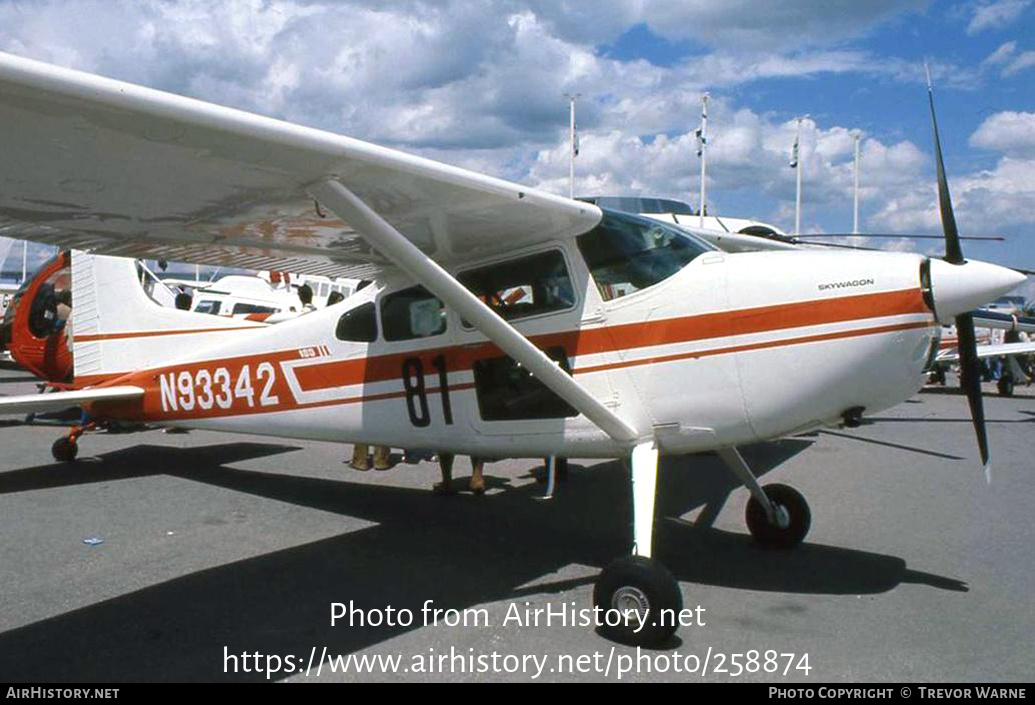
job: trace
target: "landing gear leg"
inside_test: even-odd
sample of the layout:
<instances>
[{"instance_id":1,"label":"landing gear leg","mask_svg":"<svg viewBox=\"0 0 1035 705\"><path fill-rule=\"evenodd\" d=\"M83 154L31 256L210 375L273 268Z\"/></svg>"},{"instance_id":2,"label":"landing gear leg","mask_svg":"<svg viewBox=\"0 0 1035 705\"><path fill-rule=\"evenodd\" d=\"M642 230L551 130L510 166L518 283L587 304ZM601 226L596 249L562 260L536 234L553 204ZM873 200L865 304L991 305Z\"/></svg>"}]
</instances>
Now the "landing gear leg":
<instances>
[{"instance_id":1,"label":"landing gear leg","mask_svg":"<svg viewBox=\"0 0 1035 705\"><path fill-rule=\"evenodd\" d=\"M559 459L555 456L550 456L544 459L545 482L546 486L544 494L537 498L541 500L548 500L553 498L556 485L556 472Z\"/></svg>"},{"instance_id":2,"label":"landing gear leg","mask_svg":"<svg viewBox=\"0 0 1035 705\"><path fill-rule=\"evenodd\" d=\"M658 452L653 443L644 443L635 447L632 453L632 482L634 517L633 555L616 560L607 566L598 577L594 589L594 602L604 623L601 628L605 635L619 642L636 645L655 646L665 643L674 632L677 624L675 617L682 608L682 596L677 582L668 570L658 561L651 558Z\"/></svg>"},{"instance_id":3,"label":"landing gear leg","mask_svg":"<svg viewBox=\"0 0 1035 705\"><path fill-rule=\"evenodd\" d=\"M79 426L73 427L70 433L66 436L58 438L52 445L52 455L54 459L60 462L71 462L75 460L78 452L78 439L85 432L94 428L97 424L91 421Z\"/></svg>"},{"instance_id":4,"label":"landing gear leg","mask_svg":"<svg viewBox=\"0 0 1035 705\"><path fill-rule=\"evenodd\" d=\"M801 543L808 532L811 522L811 514L807 503L802 495L791 487L780 484L772 484L762 488L736 448L729 448L718 451L719 456L736 477L746 485L752 496L746 508L746 523L751 534L762 546L773 548L791 548Z\"/></svg>"}]
</instances>

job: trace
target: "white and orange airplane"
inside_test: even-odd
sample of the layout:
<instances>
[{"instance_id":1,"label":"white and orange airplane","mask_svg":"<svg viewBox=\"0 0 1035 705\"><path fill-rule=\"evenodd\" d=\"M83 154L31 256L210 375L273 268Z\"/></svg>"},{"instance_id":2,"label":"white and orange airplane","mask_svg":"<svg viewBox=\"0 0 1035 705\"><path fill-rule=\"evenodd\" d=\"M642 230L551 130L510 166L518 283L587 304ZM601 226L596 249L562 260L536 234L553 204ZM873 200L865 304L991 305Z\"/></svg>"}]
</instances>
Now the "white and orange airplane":
<instances>
[{"instance_id":1,"label":"white and orange airplane","mask_svg":"<svg viewBox=\"0 0 1035 705\"><path fill-rule=\"evenodd\" d=\"M660 644L673 633L682 596L673 576L651 554L658 455L716 451L751 494L746 520L751 534L766 546L791 547L802 541L810 527L810 510L801 494L781 484L761 488L736 447L846 421L901 403L921 386L924 367L938 348L939 320L957 319L964 367L970 369L974 341L966 313L1016 286L1024 277L1009 269L963 259L937 148L947 259L899 253L817 251L726 253L671 225L607 210L337 135L0 53L0 225L17 237L105 254L364 278L375 282L337 306L273 326L159 308L137 289L118 285L120 260L72 255L74 390L36 396L0 398L0 414L79 403L94 419L126 419L294 438L426 448L481 456L631 458L632 554L605 567L594 589L595 606L620 618L603 627L610 636L633 643ZM978 378L971 373L968 391L984 462L988 456ZM54 444L56 456L73 459L81 429Z\"/></svg>"}]
</instances>

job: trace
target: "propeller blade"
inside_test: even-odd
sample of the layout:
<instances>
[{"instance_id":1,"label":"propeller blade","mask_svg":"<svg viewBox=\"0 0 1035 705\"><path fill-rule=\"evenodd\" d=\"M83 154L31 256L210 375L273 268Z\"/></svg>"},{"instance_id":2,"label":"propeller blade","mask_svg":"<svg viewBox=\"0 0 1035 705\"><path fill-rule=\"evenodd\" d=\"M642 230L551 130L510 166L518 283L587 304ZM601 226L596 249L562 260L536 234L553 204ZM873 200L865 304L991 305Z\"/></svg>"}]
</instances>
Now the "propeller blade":
<instances>
[{"instance_id":1,"label":"propeller blade","mask_svg":"<svg viewBox=\"0 0 1035 705\"><path fill-rule=\"evenodd\" d=\"M990 460L982 397L980 363L978 358L973 315L967 312L956 317L955 322L957 330L961 385L966 393L987 482L991 483Z\"/></svg>"},{"instance_id":2,"label":"propeller blade","mask_svg":"<svg viewBox=\"0 0 1035 705\"><path fill-rule=\"evenodd\" d=\"M980 368L972 313L964 313L956 316L961 384L966 392L987 483L991 482L990 459L983 405ZM929 68L925 65L929 102L934 140L938 183L939 207L945 238L945 261L956 266L965 264L948 186L937 124Z\"/></svg>"},{"instance_id":3,"label":"propeller blade","mask_svg":"<svg viewBox=\"0 0 1035 705\"><path fill-rule=\"evenodd\" d=\"M945 170L935 112L933 97L933 90L928 70L927 81L929 104L933 131L938 183L939 208L945 236L946 250L944 259L948 262L954 264L961 264L965 262L961 248L958 230L953 211Z\"/></svg>"}]
</instances>

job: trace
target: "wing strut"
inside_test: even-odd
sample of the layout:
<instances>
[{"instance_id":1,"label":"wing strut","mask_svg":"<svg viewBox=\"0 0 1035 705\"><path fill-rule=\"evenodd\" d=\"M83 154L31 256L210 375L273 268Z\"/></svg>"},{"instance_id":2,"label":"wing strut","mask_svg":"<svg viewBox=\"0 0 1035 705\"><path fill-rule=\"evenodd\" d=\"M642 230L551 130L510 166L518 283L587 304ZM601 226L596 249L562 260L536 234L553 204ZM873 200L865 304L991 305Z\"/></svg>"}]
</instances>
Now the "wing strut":
<instances>
[{"instance_id":1,"label":"wing strut","mask_svg":"<svg viewBox=\"0 0 1035 705\"><path fill-rule=\"evenodd\" d=\"M331 179L310 187L309 194L352 226L386 257L468 321L508 355L521 364L546 386L589 419L617 442L631 444L639 439L640 433L606 407L565 372L552 360L435 262L421 251L340 182Z\"/></svg>"}]
</instances>

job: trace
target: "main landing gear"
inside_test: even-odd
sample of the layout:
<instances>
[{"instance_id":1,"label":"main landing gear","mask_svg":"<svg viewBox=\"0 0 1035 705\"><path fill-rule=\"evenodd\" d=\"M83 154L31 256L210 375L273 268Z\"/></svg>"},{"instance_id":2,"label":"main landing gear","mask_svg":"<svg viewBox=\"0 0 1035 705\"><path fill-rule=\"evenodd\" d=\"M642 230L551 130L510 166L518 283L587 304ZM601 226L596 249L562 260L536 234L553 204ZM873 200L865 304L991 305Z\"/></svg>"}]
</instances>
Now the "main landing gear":
<instances>
[{"instance_id":1,"label":"main landing gear","mask_svg":"<svg viewBox=\"0 0 1035 705\"><path fill-rule=\"evenodd\" d=\"M82 425L73 427L68 435L58 438L52 445L52 455L57 462L71 462L75 460L78 452L78 439L87 431L95 428L95 422L91 421Z\"/></svg>"},{"instance_id":2,"label":"main landing gear","mask_svg":"<svg viewBox=\"0 0 1035 705\"><path fill-rule=\"evenodd\" d=\"M632 555L615 560L603 570L595 583L593 600L601 621L604 635L618 642L640 646L660 646L670 639L679 623L682 597L678 583L665 566L651 556L658 453L652 442L635 446L632 455L632 480L634 519L634 543ZM810 528L811 515L804 497L789 486L774 484L762 488L737 450L730 448L719 451L719 456L736 477L746 485L752 494L747 506L746 519L749 531L758 543L765 547L787 549L800 544Z\"/></svg>"}]
</instances>

